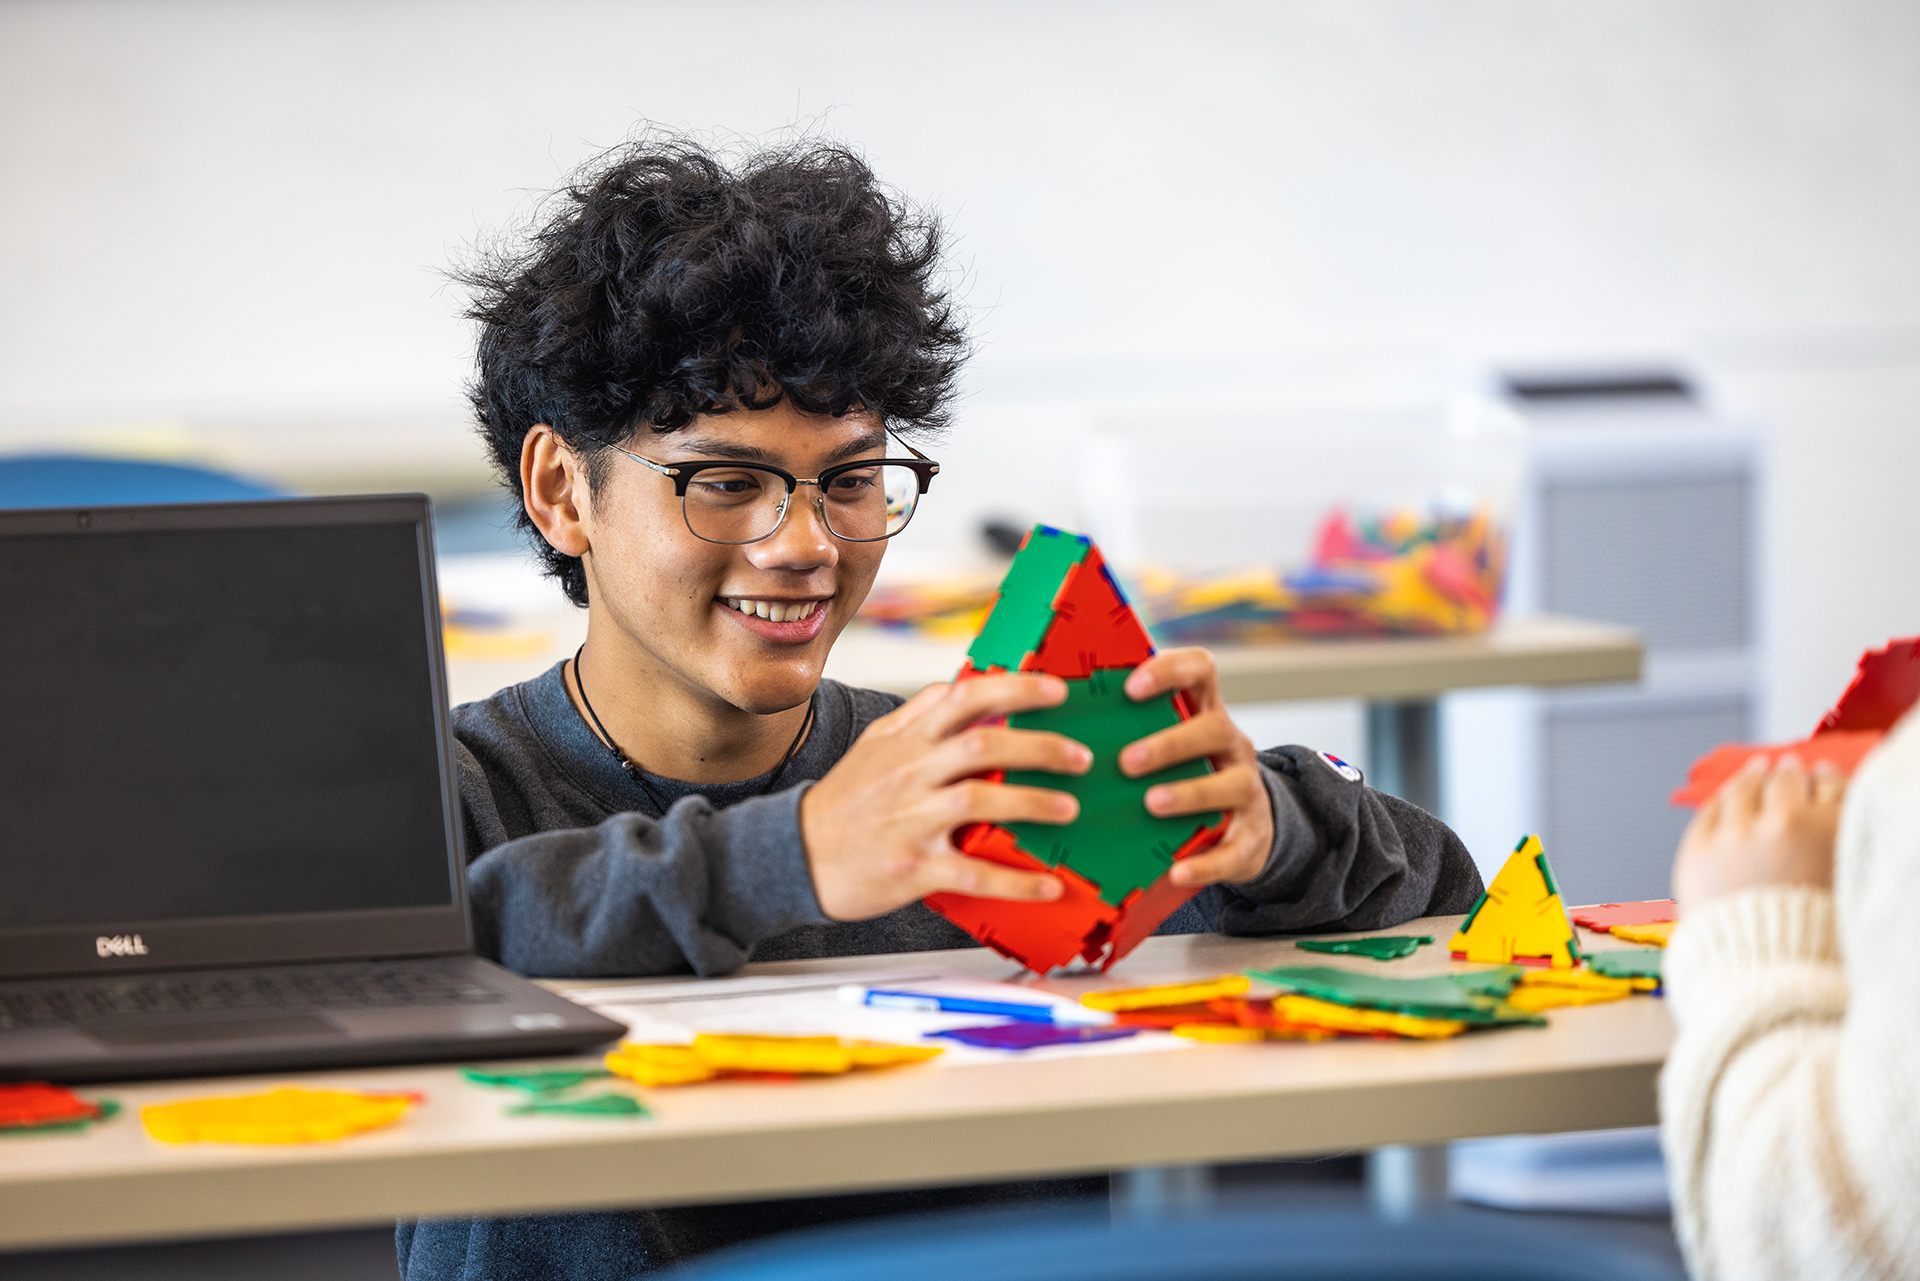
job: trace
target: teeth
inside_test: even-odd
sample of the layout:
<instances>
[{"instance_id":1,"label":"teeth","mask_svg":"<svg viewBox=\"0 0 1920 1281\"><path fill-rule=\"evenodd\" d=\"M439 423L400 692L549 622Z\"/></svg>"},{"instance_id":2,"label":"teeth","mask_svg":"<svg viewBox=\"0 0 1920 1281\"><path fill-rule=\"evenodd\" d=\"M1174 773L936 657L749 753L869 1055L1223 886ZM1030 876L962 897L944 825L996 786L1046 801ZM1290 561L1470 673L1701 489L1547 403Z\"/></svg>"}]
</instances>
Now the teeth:
<instances>
[{"instance_id":1,"label":"teeth","mask_svg":"<svg viewBox=\"0 0 1920 1281\"><path fill-rule=\"evenodd\" d=\"M727 605L744 614L752 615L775 622L797 621L810 617L818 605L819 601L780 602L747 598L724 598Z\"/></svg>"}]
</instances>

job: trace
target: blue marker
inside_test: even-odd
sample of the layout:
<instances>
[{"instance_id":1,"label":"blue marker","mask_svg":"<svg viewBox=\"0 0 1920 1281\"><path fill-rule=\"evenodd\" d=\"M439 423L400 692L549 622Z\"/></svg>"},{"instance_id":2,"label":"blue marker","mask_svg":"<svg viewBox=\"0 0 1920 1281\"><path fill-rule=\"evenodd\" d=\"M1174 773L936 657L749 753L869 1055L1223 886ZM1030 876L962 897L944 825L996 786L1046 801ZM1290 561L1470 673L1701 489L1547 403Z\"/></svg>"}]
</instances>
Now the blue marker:
<instances>
[{"instance_id":1,"label":"blue marker","mask_svg":"<svg viewBox=\"0 0 1920 1281\"><path fill-rule=\"evenodd\" d=\"M1001 1001L898 990L876 989L846 984L838 989L840 1000L880 1008L1004 1017L1023 1022L1084 1026L1105 1025L1115 1021L1111 1013L1077 1006Z\"/></svg>"}]
</instances>

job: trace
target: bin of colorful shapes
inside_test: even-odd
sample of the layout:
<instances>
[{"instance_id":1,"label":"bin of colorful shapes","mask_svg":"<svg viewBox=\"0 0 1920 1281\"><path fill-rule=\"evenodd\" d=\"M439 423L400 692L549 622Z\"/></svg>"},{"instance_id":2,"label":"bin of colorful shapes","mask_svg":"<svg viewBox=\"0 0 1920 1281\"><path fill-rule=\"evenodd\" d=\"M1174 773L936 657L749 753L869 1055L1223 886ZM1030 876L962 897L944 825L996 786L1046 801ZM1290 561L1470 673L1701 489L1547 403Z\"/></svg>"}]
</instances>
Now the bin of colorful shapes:
<instances>
[{"instance_id":1,"label":"bin of colorful shapes","mask_svg":"<svg viewBox=\"0 0 1920 1281\"><path fill-rule=\"evenodd\" d=\"M940 1048L851 1040L833 1037L697 1034L690 1044L648 1044L625 1042L603 1059L606 1067L616 1075L648 1087L685 1085L724 1079L836 1075L856 1071L923 1063L944 1053Z\"/></svg>"},{"instance_id":2,"label":"bin of colorful shapes","mask_svg":"<svg viewBox=\"0 0 1920 1281\"><path fill-rule=\"evenodd\" d=\"M424 1098L416 1092L384 1093L285 1088L245 1095L207 1097L142 1107L141 1118L147 1134L158 1141L178 1144L204 1142L271 1145L328 1142L394 1124Z\"/></svg>"}]
</instances>

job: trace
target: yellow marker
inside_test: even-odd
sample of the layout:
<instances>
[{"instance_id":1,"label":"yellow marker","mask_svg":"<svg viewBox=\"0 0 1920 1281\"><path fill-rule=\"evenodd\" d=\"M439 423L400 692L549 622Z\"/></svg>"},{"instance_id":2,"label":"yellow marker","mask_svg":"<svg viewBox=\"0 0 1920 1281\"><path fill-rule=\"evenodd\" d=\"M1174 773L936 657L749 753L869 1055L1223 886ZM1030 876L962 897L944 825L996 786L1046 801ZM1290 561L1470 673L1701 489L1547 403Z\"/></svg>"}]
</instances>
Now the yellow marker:
<instances>
[{"instance_id":1,"label":"yellow marker","mask_svg":"<svg viewBox=\"0 0 1920 1281\"><path fill-rule=\"evenodd\" d=\"M417 1101L417 1096L284 1088L250 1095L210 1097L142 1107L141 1120L150 1137L168 1143L214 1142L252 1144L287 1144L334 1141L358 1132L381 1128L401 1118Z\"/></svg>"},{"instance_id":2,"label":"yellow marker","mask_svg":"<svg viewBox=\"0 0 1920 1281\"><path fill-rule=\"evenodd\" d=\"M1660 922L1651 924L1631 925L1617 925L1612 928L1611 932L1614 937L1623 941L1662 947L1667 946L1675 922Z\"/></svg>"},{"instance_id":3,"label":"yellow marker","mask_svg":"<svg viewBox=\"0 0 1920 1281\"><path fill-rule=\"evenodd\" d=\"M1244 975L1230 975L1210 980L1188 983L1088 992L1080 998L1082 1005L1098 1010L1116 1012L1185 1004L1199 1004L1211 1000L1243 995L1250 990L1251 980Z\"/></svg>"},{"instance_id":4,"label":"yellow marker","mask_svg":"<svg viewBox=\"0 0 1920 1281\"><path fill-rule=\"evenodd\" d=\"M1529 834L1514 851L1449 943L1449 950L1469 961L1506 964L1517 958L1548 958L1555 968L1571 968L1580 957L1574 930L1567 916L1538 837Z\"/></svg>"},{"instance_id":5,"label":"yellow marker","mask_svg":"<svg viewBox=\"0 0 1920 1281\"><path fill-rule=\"evenodd\" d=\"M1415 1039L1444 1039L1463 1032L1467 1025L1461 1021L1420 1017L1392 1012L1344 1006L1303 996L1282 995L1274 998L1272 1008L1275 1018L1283 1023L1306 1025L1339 1032L1366 1033L1384 1032Z\"/></svg>"}]
</instances>

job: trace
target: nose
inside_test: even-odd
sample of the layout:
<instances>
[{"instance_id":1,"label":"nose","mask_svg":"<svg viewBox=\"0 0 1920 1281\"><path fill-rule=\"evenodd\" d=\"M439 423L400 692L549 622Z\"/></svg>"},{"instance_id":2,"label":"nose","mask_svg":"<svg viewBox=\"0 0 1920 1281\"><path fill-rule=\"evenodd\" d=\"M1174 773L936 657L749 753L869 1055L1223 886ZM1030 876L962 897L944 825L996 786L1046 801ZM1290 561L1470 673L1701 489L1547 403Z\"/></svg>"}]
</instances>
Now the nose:
<instances>
[{"instance_id":1,"label":"nose","mask_svg":"<svg viewBox=\"0 0 1920 1281\"><path fill-rule=\"evenodd\" d=\"M779 526L768 538L746 545L749 559L758 569L807 570L836 565L839 557L838 541L827 528L822 497L817 486L805 481L791 497Z\"/></svg>"}]
</instances>

